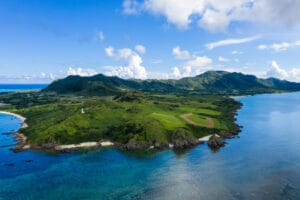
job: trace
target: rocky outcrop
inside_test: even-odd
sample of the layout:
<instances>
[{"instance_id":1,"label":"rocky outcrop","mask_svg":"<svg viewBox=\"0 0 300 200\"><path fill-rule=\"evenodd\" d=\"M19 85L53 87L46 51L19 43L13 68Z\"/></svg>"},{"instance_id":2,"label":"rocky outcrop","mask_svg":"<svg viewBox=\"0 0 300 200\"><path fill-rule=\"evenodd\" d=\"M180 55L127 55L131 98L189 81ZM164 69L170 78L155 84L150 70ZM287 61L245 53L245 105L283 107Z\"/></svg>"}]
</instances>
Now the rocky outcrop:
<instances>
[{"instance_id":1,"label":"rocky outcrop","mask_svg":"<svg viewBox=\"0 0 300 200\"><path fill-rule=\"evenodd\" d=\"M175 149L176 148L188 148L194 146L199 143L199 142L196 137L195 137L188 131L184 129L180 128L178 129L177 129L173 132L171 137L171 141Z\"/></svg>"},{"instance_id":2,"label":"rocky outcrop","mask_svg":"<svg viewBox=\"0 0 300 200\"><path fill-rule=\"evenodd\" d=\"M17 145L11 149L15 152L18 152L23 151L30 148L30 146L31 145L27 144L27 138L24 134L20 133L16 132L18 133L15 133L15 140L17 141Z\"/></svg>"},{"instance_id":3,"label":"rocky outcrop","mask_svg":"<svg viewBox=\"0 0 300 200\"><path fill-rule=\"evenodd\" d=\"M220 137L216 135L212 135L209 140L208 142L208 146L213 149L219 149L219 148L224 146L225 144L225 142L222 137Z\"/></svg>"},{"instance_id":4,"label":"rocky outcrop","mask_svg":"<svg viewBox=\"0 0 300 200\"><path fill-rule=\"evenodd\" d=\"M140 150L149 148L151 145L147 143L141 142L130 142L126 144L119 144L118 146L126 150Z\"/></svg>"}]
</instances>

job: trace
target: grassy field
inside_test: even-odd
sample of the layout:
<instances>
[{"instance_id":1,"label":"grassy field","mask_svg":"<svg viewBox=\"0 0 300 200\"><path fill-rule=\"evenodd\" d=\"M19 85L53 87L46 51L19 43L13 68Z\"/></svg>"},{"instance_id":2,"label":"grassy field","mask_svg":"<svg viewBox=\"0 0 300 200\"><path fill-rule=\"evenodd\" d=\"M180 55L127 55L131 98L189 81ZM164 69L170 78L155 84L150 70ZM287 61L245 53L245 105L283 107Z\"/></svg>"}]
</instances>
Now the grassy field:
<instances>
[{"instance_id":1,"label":"grassy field","mask_svg":"<svg viewBox=\"0 0 300 200\"><path fill-rule=\"evenodd\" d=\"M188 117L190 119L196 123L205 127L206 126L208 126L208 122L206 118L200 115L197 114L193 114Z\"/></svg>"},{"instance_id":2,"label":"grassy field","mask_svg":"<svg viewBox=\"0 0 300 200\"><path fill-rule=\"evenodd\" d=\"M35 145L52 144L69 144L90 141L98 141L102 139L107 139L124 144L132 144L136 143L151 144L155 143L164 144L168 144L177 130L182 128L195 137L199 137L214 133L222 134L228 132L234 132L237 127L233 120L234 114L239 105L238 103L231 99L217 96L192 96L152 95L137 93L126 93L120 96L100 97L54 96L50 94L28 93L26 97L19 94L7 94L0 96L0 102L4 102L12 104L7 109L13 112L21 114L27 118L28 128L21 130L28 138L30 143ZM199 124L203 124L203 127L195 126L182 119L180 116L187 113L193 113L189 118ZM213 119L214 127L210 128L205 127L208 123L205 117L209 117ZM32 101L27 101L29 96Z\"/></svg>"}]
</instances>

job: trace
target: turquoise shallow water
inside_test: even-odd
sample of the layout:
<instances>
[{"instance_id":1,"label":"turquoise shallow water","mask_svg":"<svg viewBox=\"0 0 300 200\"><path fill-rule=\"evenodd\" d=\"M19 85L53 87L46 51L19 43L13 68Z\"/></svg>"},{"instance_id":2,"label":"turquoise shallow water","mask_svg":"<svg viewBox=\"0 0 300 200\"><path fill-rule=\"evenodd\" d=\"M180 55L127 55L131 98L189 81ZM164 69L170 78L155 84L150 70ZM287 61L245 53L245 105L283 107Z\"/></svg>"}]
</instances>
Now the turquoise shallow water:
<instances>
[{"instance_id":1,"label":"turquoise shallow water","mask_svg":"<svg viewBox=\"0 0 300 200\"><path fill-rule=\"evenodd\" d=\"M168 150L146 155L134 155L112 149L105 149L83 153L63 154L47 154L39 152L28 151L20 153L13 153L9 149L14 142L11 135L0 134L0 200L37 199L70 199L74 200L81 199L165 199L265 199L300 199L300 131L299 127L300 111L300 93L261 95L251 97L244 97L239 99L244 105L238 113L238 123L244 127L238 138L227 140L228 145L217 152L213 152L204 144L185 152L175 152ZM10 132L19 128L20 124L19 120L7 115L0 115L0 133Z\"/></svg>"}]
</instances>

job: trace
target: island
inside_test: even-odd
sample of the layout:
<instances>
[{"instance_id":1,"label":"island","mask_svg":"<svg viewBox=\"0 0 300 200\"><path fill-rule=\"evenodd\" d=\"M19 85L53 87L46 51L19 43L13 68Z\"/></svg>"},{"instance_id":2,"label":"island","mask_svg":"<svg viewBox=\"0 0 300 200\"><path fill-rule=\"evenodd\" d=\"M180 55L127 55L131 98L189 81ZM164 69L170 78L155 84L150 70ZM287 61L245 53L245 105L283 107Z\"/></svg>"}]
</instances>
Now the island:
<instances>
[{"instance_id":1,"label":"island","mask_svg":"<svg viewBox=\"0 0 300 200\"><path fill-rule=\"evenodd\" d=\"M214 149L225 145L224 138L232 138L242 129L236 122L237 110L243 105L230 96L250 95L266 93L291 92L300 91L300 84L271 78L267 79L261 79L254 76L240 73L231 73L223 71L209 71L195 77L184 78L177 80L147 80L123 79L116 77L111 77L100 74L90 77L70 76L64 79L55 81L41 91L9 92L0 94L1 110L22 116L28 126L24 126L19 130L17 137L20 141L15 150L34 149L65 151L86 148L95 148L112 145L127 150L178 148L188 148L207 141L210 147Z\"/></svg>"}]
</instances>

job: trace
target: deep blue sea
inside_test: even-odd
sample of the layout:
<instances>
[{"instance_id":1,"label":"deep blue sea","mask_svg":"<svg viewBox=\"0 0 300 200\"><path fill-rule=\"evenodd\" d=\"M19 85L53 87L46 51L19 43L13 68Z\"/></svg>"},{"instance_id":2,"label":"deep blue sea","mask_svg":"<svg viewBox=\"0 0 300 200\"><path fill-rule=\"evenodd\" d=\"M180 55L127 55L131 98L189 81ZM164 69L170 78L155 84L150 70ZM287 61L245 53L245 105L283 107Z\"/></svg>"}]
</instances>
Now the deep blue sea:
<instances>
[{"instance_id":1,"label":"deep blue sea","mask_svg":"<svg viewBox=\"0 0 300 200\"><path fill-rule=\"evenodd\" d=\"M228 144L217 152L212 152L205 143L185 152L175 152L171 150L166 150L151 154L130 154L110 148L82 153L50 154L41 152L27 151L19 153L14 153L9 150L15 143L11 135L5 133L17 130L20 126L20 120L7 115L0 115L0 200L38 200L63 199L82 200L123 199L159 199L182 200L197 199L212 200L219 199L223 200L232 199L300 199L300 131L299 127L300 111L300 93L292 93L288 94L269 94L238 98L245 105L238 111L238 123L244 127L238 138L227 140Z\"/></svg>"},{"instance_id":2,"label":"deep blue sea","mask_svg":"<svg viewBox=\"0 0 300 200\"><path fill-rule=\"evenodd\" d=\"M0 84L0 92L8 92L12 91L29 90L37 90L45 88L48 85L46 84Z\"/></svg>"}]
</instances>

